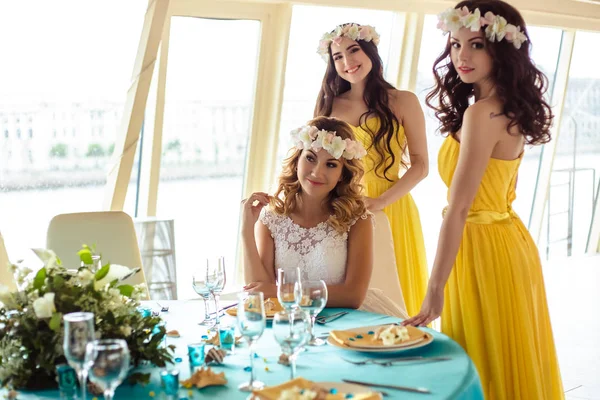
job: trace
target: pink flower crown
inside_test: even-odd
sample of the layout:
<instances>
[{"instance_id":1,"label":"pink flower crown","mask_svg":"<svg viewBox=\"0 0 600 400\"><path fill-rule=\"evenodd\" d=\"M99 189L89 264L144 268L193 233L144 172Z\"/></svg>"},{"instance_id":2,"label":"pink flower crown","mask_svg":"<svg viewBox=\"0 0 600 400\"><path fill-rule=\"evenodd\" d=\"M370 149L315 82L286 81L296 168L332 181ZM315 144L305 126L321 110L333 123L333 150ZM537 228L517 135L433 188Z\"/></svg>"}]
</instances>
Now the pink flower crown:
<instances>
[{"instance_id":1,"label":"pink flower crown","mask_svg":"<svg viewBox=\"0 0 600 400\"><path fill-rule=\"evenodd\" d=\"M367 152L361 143L357 141L349 139L343 139L334 132L319 129L313 126L303 126L292 131L291 134L292 140L297 149L306 150L311 149L317 151L324 148L333 158L338 159L343 156L346 160L359 159L365 156Z\"/></svg>"},{"instance_id":2,"label":"pink flower crown","mask_svg":"<svg viewBox=\"0 0 600 400\"><path fill-rule=\"evenodd\" d=\"M478 31L485 26L485 35L490 42L500 41L504 39L513 44L516 49L520 49L523 42L527 41L527 37L521 30L520 26L516 26L508 23L506 19L489 11L482 17L478 7L472 13L465 5L460 9L450 8L439 14L437 27L446 33L450 32L454 33L463 27L469 29L473 32Z\"/></svg>"},{"instance_id":3,"label":"pink flower crown","mask_svg":"<svg viewBox=\"0 0 600 400\"><path fill-rule=\"evenodd\" d=\"M376 32L374 27L367 25L361 25L353 23L352 24L338 25L333 32L325 33L320 40L317 52L326 61L328 61L329 52L329 48L332 42L338 44L341 42L343 37L345 36L355 41L362 40L368 42L372 41L376 46L379 44L380 38L379 34Z\"/></svg>"}]
</instances>

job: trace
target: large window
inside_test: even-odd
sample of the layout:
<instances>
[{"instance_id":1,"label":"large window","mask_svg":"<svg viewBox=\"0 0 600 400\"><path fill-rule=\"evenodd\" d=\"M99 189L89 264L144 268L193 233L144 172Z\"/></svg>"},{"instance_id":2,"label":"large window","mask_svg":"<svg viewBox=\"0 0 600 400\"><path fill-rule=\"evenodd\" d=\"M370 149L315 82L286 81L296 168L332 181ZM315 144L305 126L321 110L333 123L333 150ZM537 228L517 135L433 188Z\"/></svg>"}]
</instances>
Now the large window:
<instances>
[{"instance_id":1,"label":"large window","mask_svg":"<svg viewBox=\"0 0 600 400\"><path fill-rule=\"evenodd\" d=\"M576 35L559 137L554 161L544 225L545 235L543 236L546 254L550 257L581 254L585 252L592 219L593 206L597 199L600 171L600 71L590 59L590 49L595 48L600 38L600 33L579 31Z\"/></svg>"},{"instance_id":2,"label":"large window","mask_svg":"<svg viewBox=\"0 0 600 400\"><path fill-rule=\"evenodd\" d=\"M260 22L244 20L215 20L187 17L172 17L171 23L167 75L161 170L157 209L157 216L175 218L178 289L179 298L197 297L189 283L193 269L206 261L206 257L225 256L229 283L233 280L234 273L240 204L246 153L253 107L253 99L260 33ZM207 40L207 34L219 40Z\"/></svg>"},{"instance_id":3,"label":"large window","mask_svg":"<svg viewBox=\"0 0 600 400\"><path fill-rule=\"evenodd\" d=\"M45 247L46 229L51 218L58 213L101 210L107 171L114 167L111 162L116 133L119 126L147 4L146 0L87 2L72 0L57 0L50 2L22 0L14 2L2 2L0 6L0 38L0 53L4 57L0 67L0 185L0 230L4 236L10 258L14 260L27 256L31 247Z\"/></svg>"}]
</instances>

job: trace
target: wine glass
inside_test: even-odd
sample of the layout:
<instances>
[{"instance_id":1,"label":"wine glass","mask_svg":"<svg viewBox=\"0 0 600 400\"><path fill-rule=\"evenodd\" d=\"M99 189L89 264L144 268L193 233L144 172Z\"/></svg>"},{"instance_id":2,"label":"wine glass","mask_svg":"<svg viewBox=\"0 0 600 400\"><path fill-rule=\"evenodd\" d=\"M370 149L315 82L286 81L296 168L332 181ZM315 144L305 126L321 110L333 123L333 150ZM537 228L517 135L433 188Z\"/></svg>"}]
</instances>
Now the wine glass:
<instances>
[{"instance_id":1,"label":"wine glass","mask_svg":"<svg viewBox=\"0 0 600 400\"><path fill-rule=\"evenodd\" d=\"M297 307L300 301L301 294L300 293L301 289L300 278L300 268L287 269L279 268L277 276L277 296L280 303L284 309L288 312Z\"/></svg>"},{"instance_id":2,"label":"wine glass","mask_svg":"<svg viewBox=\"0 0 600 400\"><path fill-rule=\"evenodd\" d=\"M130 365L130 353L126 341L122 339L104 339L93 341L87 345L86 358L86 363L89 368L89 375L90 381L102 389L104 393L104 400L112 400L114 395L115 390L127 375Z\"/></svg>"},{"instance_id":3,"label":"wine glass","mask_svg":"<svg viewBox=\"0 0 600 400\"><path fill-rule=\"evenodd\" d=\"M325 340L314 337L314 325L317 315L325 308L328 298L327 286L323 280L317 280L315 281L303 281L300 290L301 294L299 303L299 307L309 315L310 319L310 341L307 343L312 346L320 346L326 344Z\"/></svg>"},{"instance_id":4,"label":"wine glass","mask_svg":"<svg viewBox=\"0 0 600 400\"><path fill-rule=\"evenodd\" d=\"M219 301L220 293L224 290L226 282L225 262L223 257L218 257L215 264L207 260L207 278L206 283L209 290L214 299L216 315L215 318L215 325L218 327L220 323L220 316Z\"/></svg>"},{"instance_id":5,"label":"wine glass","mask_svg":"<svg viewBox=\"0 0 600 400\"><path fill-rule=\"evenodd\" d=\"M265 330L266 322L264 303L264 296L262 292L258 292L249 294L241 293L238 296L237 322L239 331L249 344L250 356L251 375L249 381L240 385L239 388L242 391L250 392L254 390L259 390L264 387L264 383L259 381L255 380L254 367L254 344L261 336Z\"/></svg>"},{"instance_id":6,"label":"wine glass","mask_svg":"<svg viewBox=\"0 0 600 400\"><path fill-rule=\"evenodd\" d=\"M204 304L205 313L204 320L199 324L206 326L213 326L213 320L209 312L208 305L208 301L210 298L210 290L207 283L208 277L208 259L206 266L201 266L195 269L192 275L192 285L195 292L203 298Z\"/></svg>"},{"instance_id":7,"label":"wine glass","mask_svg":"<svg viewBox=\"0 0 600 400\"><path fill-rule=\"evenodd\" d=\"M85 400L87 395L86 386L88 371L85 361L87 344L91 342L95 339L94 314L87 312L75 312L64 315L64 335L63 348L65 357L70 366L74 368L78 377L82 394L82 399Z\"/></svg>"},{"instance_id":8,"label":"wine glass","mask_svg":"<svg viewBox=\"0 0 600 400\"><path fill-rule=\"evenodd\" d=\"M280 344L283 354L287 355L289 359L291 367L291 379L294 379L296 374L296 359L299 353L311 337L310 328L310 318L306 313L298 309L294 309L289 314L285 312L279 312L274 315L272 328L276 341Z\"/></svg>"}]
</instances>

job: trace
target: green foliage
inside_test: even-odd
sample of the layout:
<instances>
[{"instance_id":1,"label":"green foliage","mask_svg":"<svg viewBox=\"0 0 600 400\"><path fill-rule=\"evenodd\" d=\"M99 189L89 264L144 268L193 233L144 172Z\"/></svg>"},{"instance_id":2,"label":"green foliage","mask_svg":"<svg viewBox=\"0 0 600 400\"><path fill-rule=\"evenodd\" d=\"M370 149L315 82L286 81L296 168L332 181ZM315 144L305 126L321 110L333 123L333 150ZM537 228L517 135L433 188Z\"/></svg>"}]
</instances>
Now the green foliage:
<instances>
[{"instance_id":1,"label":"green foliage","mask_svg":"<svg viewBox=\"0 0 600 400\"><path fill-rule=\"evenodd\" d=\"M49 156L52 158L66 158L68 153L68 148L67 144L62 143L58 143L54 145L53 145L50 151Z\"/></svg>"},{"instance_id":2,"label":"green foliage","mask_svg":"<svg viewBox=\"0 0 600 400\"><path fill-rule=\"evenodd\" d=\"M102 157L106 155L106 153L104 149L101 144L95 143L91 143L88 145L88 149L85 156L88 157Z\"/></svg>"},{"instance_id":3,"label":"green foliage","mask_svg":"<svg viewBox=\"0 0 600 400\"><path fill-rule=\"evenodd\" d=\"M118 338L127 340L133 367L149 363L161 368L172 361L174 346L162 347L161 342L167 333L158 316L143 317L137 310L140 304L138 300L145 289L139 286L119 285L119 278L114 279L108 263L94 275L85 267L69 270L58 262L54 254L50 252L54 257L37 274L26 273L22 291L12 294L13 306L0 308L0 383L11 387L35 389L56 386L55 365L65 362L62 348L63 336L63 314L82 311L95 313L96 319L96 332L103 338ZM39 315L34 303L48 301L46 295L54 292L53 311L46 316ZM149 378L143 374L135 374L129 377L129 381L143 382ZM96 285L97 281L108 276L109 283ZM87 246L80 251L80 256L90 250Z\"/></svg>"}]
</instances>

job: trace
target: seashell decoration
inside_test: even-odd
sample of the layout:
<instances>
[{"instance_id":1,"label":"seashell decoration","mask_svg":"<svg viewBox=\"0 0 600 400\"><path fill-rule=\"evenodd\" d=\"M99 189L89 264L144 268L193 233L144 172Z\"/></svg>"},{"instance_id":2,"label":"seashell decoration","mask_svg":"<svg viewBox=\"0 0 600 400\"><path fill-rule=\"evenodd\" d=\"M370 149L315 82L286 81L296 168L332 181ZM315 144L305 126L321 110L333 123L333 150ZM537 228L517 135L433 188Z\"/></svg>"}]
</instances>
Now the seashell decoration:
<instances>
[{"instance_id":1,"label":"seashell decoration","mask_svg":"<svg viewBox=\"0 0 600 400\"><path fill-rule=\"evenodd\" d=\"M206 368L202 368L196 371L189 379L182 381L182 385L186 388L190 388L194 386L197 388L201 388L209 386L216 386L225 385L227 382L224 371L218 374L214 372L208 367Z\"/></svg>"},{"instance_id":2,"label":"seashell decoration","mask_svg":"<svg viewBox=\"0 0 600 400\"><path fill-rule=\"evenodd\" d=\"M178 338L180 337L180 333L176 330L171 330L166 333L166 335L167 337Z\"/></svg>"},{"instance_id":3,"label":"seashell decoration","mask_svg":"<svg viewBox=\"0 0 600 400\"><path fill-rule=\"evenodd\" d=\"M222 364L227 352L223 350L215 348L210 348L212 349L209 349L205 357L205 361L207 364L213 362L217 364Z\"/></svg>"}]
</instances>

